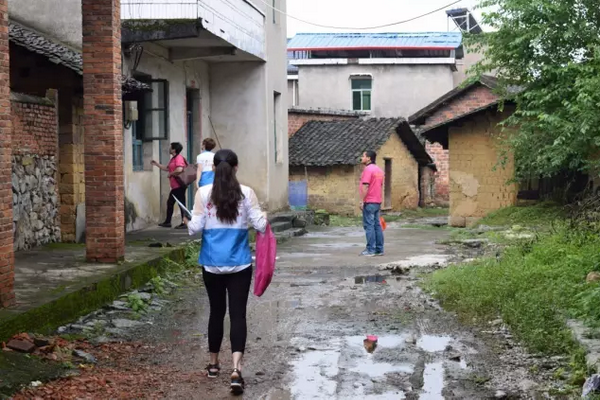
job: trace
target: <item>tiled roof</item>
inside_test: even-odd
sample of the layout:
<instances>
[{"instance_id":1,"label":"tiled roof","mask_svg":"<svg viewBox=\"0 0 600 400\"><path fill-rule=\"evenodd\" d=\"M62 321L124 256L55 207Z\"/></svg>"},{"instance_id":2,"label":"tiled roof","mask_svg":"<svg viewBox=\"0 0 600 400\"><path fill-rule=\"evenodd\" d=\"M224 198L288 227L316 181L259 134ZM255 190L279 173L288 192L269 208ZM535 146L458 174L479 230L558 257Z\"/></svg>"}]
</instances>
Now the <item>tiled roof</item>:
<instances>
[{"instance_id":1,"label":"tiled roof","mask_svg":"<svg viewBox=\"0 0 600 400\"><path fill-rule=\"evenodd\" d=\"M81 53L58 42L52 40L40 34L21 25L11 21L9 24L9 35L10 41L20 46L24 47L28 50L46 57L52 62L65 66L73 70L79 74L83 74L82 57Z\"/></svg>"},{"instance_id":2,"label":"tiled roof","mask_svg":"<svg viewBox=\"0 0 600 400\"><path fill-rule=\"evenodd\" d=\"M357 165L363 152L370 150L378 151L387 141L395 131L421 166L431 164L432 160L421 143L411 129L405 119L399 118L370 118L372 119L337 121L312 121L305 124L289 141L289 166L322 166L345 165Z\"/></svg>"},{"instance_id":3,"label":"tiled roof","mask_svg":"<svg viewBox=\"0 0 600 400\"><path fill-rule=\"evenodd\" d=\"M43 56L53 63L64 66L74 71L79 75L83 75L83 67L82 54L78 51L67 46L57 41L51 39L37 32L11 21L9 24L9 41L17 45L23 47L32 52ZM129 93L135 91L147 91L152 90L150 86L134 79L123 76L122 81L123 93Z\"/></svg>"},{"instance_id":4,"label":"tiled roof","mask_svg":"<svg viewBox=\"0 0 600 400\"><path fill-rule=\"evenodd\" d=\"M418 32L414 33L299 33L288 42L288 51L315 50L345 50L360 49L364 50L369 49L402 49L406 50L410 49L449 50L456 49L461 46L462 40L462 34L459 32Z\"/></svg>"},{"instance_id":5,"label":"tiled roof","mask_svg":"<svg viewBox=\"0 0 600 400\"><path fill-rule=\"evenodd\" d=\"M343 110L323 108L305 108L294 106L288 109L288 114L299 114L316 115L337 116L350 117L354 117L358 118L367 116L368 112L363 111Z\"/></svg>"}]
</instances>

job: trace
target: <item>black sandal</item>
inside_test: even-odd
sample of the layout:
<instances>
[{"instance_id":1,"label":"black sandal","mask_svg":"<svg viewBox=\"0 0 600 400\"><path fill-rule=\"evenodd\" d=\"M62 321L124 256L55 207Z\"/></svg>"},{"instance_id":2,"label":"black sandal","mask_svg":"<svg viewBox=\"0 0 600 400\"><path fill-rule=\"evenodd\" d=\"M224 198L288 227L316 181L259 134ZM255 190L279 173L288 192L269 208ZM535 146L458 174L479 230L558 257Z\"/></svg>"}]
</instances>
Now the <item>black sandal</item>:
<instances>
[{"instance_id":1,"label":"black sandal","mask_svg":"<svg viewBox=\"0 0 600 400\"><path fill-rule=\"evenodd\" d=\"M240 395L244 393L245 385L245 383L241 373L238 369L234 369L232 373L231 380L231 392L235 395ZM237 377L234 377L234 374L237 374Z\"/></svg>"},{"instance_id":2,"label":"black sandal","mask_svg":"<svg viewBox=\"0 0 600 400\"><path fill-rule=\"evenodd\" d=\"M220 368L219 364L209 364L207 367L207 374L208 378L217 378L219 374L220 370Z\"/></svg>"}]
</instances>

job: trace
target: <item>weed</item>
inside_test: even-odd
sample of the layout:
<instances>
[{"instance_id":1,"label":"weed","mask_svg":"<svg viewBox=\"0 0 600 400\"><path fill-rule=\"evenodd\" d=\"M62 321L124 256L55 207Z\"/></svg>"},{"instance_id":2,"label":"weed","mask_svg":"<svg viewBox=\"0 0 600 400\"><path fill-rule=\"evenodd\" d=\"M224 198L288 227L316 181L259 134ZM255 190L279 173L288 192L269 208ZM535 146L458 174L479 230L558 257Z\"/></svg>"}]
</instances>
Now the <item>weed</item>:
<instances>
[{"instance_id":1,"label":"weed","mask_svg":"<svg viewBox=\"0 0 600 400\"><path fill-rule=\"evenodd\" d=\"M135 313L145 312L148 306L147 305L145 301L137 294L136 293L132 293L127 296L127 301L129 308L131 308Z\"/></svg>"},{"instance_id":2,"label":"weed","mask_svg":"<svg viewBox=\"0 0 600 400\"><path fill-rule=\"evenodd\" d=\"M156 276L150 280L150 284L152 287L153 292L159 295L160 295L164 294L165 290L165 283L163 279L159 276Z\"/></svg>"}]
</instances>

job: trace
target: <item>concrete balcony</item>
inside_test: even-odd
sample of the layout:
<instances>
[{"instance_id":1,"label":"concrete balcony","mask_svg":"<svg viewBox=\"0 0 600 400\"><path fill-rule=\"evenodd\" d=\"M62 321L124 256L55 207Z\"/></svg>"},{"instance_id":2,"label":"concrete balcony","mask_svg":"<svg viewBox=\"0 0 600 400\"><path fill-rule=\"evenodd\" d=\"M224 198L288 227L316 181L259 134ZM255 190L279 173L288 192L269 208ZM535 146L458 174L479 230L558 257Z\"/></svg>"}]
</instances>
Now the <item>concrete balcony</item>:
<instances>
[{"instance_id":1,"label":"concrete balcony","mask_svg":"<svg viewBox=\"0 0 600 400\"><path fill-rule=\"evenodd\" d=\"M263 11L249 0L121 0L121 16L123 23L123 42L137 42L152 41L168 48L172 53L172 60L206 59L208 62L217 57L219 61L266 60L266 48L265 15Z\"/></svg>"}]
</instances>

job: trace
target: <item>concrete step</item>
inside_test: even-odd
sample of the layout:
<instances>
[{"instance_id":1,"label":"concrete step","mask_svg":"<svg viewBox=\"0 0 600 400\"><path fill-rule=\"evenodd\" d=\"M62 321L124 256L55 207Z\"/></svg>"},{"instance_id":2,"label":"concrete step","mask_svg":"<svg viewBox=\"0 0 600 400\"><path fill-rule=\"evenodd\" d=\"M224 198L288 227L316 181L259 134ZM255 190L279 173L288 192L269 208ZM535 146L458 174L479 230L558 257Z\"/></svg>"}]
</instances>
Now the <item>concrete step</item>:
<instances>
[{"instance_id":1,"label":"concrete step","mask_svg":"<svg viewBox=\"0 0 600 400\"><path fill-rule=\"evenodd\" d=\"M271 228L274 233L277 233L289 230L293 228L292 222L290 221L283 221L279 222L275 222L271 224Z\"/></svg>"},{"instance_id":2,"label":"concrete step","mask_svg":"<svg viewBox=\"0 0 600 400\"><path fill-rule=\"evenodd\" d=\"M279 214L275 214L269 218L270 223L273 224L279 222L293 222L293 220L297 218L297 215L293 213L277 213Z\"/></svg>"}]
</instances>

